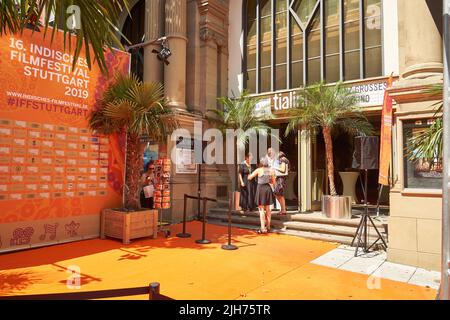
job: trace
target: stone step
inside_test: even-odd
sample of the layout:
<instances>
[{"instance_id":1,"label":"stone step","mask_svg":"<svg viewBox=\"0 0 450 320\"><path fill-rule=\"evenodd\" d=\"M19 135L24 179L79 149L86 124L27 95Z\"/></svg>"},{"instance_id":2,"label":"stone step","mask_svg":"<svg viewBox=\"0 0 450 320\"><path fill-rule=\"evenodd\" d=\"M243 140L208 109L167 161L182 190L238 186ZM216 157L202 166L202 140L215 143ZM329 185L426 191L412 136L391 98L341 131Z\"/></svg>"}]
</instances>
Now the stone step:
<instances>
[{"instance_id":1,"label":"stone step","mask_svg":"<svg viewBox=\"0 0 450 320\"><path fill-rule=\"evenodd\" d=\"M299 222L319 224L324 224L337 226L352 227L356 228L360 222L360 217L356 216L352 219L331 219L321 215L320 213L316 213L312 214L304 213L299 214L298 212L292 211L288 211L288 216L279 215L278 211L274 211L272 215L272 220L292 221ZM233 211L232 214L233 216L246 217L246 216L259 218L259 212L247 212L244 214L237 211ZM228 210L224 208L211 208L209 212L212 214L228 215ZM374 220L376 227L382 232L386 232L387 228L387 222L382 222Z\"/></svg>"},{"instance_id":2,"label":"stone step","mask_svg":"<svg viewBox=\"0 0 450 320\"><path fill-rule=\"evenodd\" d=\"M249 225L256 226L260 226L260 221L259 217L249 216L239 216L233 215L231 219L232 223L234 224ZM212 221L218 221L226 223L228 222L228 216L222 215L223 214L218 214L210 213L208 216L208 223L212 223ZM276 228L280 229L284 228L284 225L282 221L272 220L272 228Z\"/></svg>"},{"instance_id":3,"label":"stone step","mask_svg":"<svg viewBox=\"0 0 450 320\"><path fill-rule=\"evenodd\" d=\"M318 240L336 242L344 244L350 244L354 237L360 220L359 217L354 219L345 220L329 219L317 214L312 215L304 214L295 214L286 216L282 216L274 214L272 217L272 228L278 232ZM233 225L238 226L244 226L247 228L253 228L257 229L260 224L259 213L255 212L249 212L244 214L233 211L231 220ZM228 210L220 209L211 209L207 221L211 223L228 224ZM369 236L371 243L377 238L377 234L373 228L369 228ZM377 222L376 225L386 240L387 238L385 231L384 224Z\"/></svg>"},{"instance_id":4,"label":"stone step","mask_svg":"<svg viewBox=\"0 0 450 320\"><path fill-rule=\"evenodd\" d=\"M241 212L236 211L232 211L232 216L241 217L255 217L259 219L259 212L255 211L251 212L246 212L245 214ZM221 215L226 215L228 218L228 209L222 208L211 208L208 215L212 214ZM278 211L276 211L272 213L272 220L281 220L285 221L290 220L290 214L286 215L288 216L278 214Z\"/></svg>"},{"instance_id":5,"label":"stone step","mask_svg":"<svg viewBox=\"0 0 450 320\"><path fill-rule=\"evenodd\" d=\"M340 244L351 245L352 239L348 237L344 237L336 235L324 234L320 234L309 232L298 231L294 230L274 229L273 232L278 234L282 234L286 235L299 237L307 239L315 240L334 243ZM259 225L254 225L234 223L231 225L236 228L251 230L255 230L259 229ZM209 223L222 226L227 226L227 223L220 220L212 219Z\"/></svg>"},{"instance_id":6,"label":"stone step","mask_svg":"<svg viewBox=\"0 0 450 320\"><path fill-rule=\"evenodd\" d=\"M326 224L314 223L309 223L293 221L283 223L287 230L303 231L321 234L327 234L336 235L340 236L353 238L355 235L358 227ZM377 234L373 228L369 228L369 236L376 238ZM381 230L379 231L383 234Z\"/></svg>"},{"instance_id":7,"label":"stone step","mask_svg":"<svg viewBox=\"0 0 450 320\"><path fill-rule=\"evenodd\" d=\"M228 209L229 205L229 202L225 200L218 200L216 204L217 204L217 208L218 209ZM215 209L216 209L216 208L213 208L210 210Z\"/></svg>"},{"instance_id":8,"label":"stone step","mask_svg":"<svg viewBox=\"0 0 450 320\"><path fill-rule=\"evenodd\" d=\"M296 214L291 216L291 221L310 223L326 224L333 225L342 226L355 227L355 228L359 225L360 221L359 215L352 219L331 219L321 215L322 214ZM378 229L383 230L387 227L387 222L382 222L374 220L375 225Z\"/></svg>"},{"instance_id":9,"label":"stone step","mask_svg":"<svg viewBox=\"0 0 450 320\"><path fill-rule=\"evenodd\" d=\"M281 234L289 235L291 236L295 236L307 239L328 242L342 244L347 245L351 245L353 239L349 237L342 236L330 234L321 234L312 232L293 230L287 229L289 230L282 230L278 232Z\"/></svg>"}]
</instances>

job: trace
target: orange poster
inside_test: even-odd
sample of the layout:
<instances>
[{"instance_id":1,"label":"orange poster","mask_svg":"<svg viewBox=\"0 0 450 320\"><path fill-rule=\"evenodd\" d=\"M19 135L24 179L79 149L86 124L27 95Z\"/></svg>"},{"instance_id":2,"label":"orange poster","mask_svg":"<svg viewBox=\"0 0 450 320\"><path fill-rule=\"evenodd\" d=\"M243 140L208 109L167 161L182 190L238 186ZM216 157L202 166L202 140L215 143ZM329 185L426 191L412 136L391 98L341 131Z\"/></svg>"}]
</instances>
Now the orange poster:
<instances>
[{"instance_id":1,"label":"orange poster","mask_svg":"<svg viewBox=\"0 0 450 320\"><path fill-rule=\"evenodd\" d=\"M386 186L390 186L389 178L389 174L392 157L392 139L393 117L393 99L390 97L388 91L385 94L383 109L382 114L381 139L380 159L379 180L379 184ZM388 81L388 88L392 85L393 81L392 76Z\"/></svg>"},{"instance_id":2,"label":"orange poster","mask_svg":"<svg viewBox=\"0 0 450 320\"><path fill-rule=\"evenodd\" d=\"M121 206L124 175L124 137L97 136L87 128L87 117L113 77L102 74L95 63L90 71L83 54L72 71L72 57L64 49L62 33L57 33L54 43L50 43L51 34L44 39L42 33L25 30L23 34L0 37L0 252L28 248L34 246L98 237L100 214L102 208ZM130 54L114 51L105 53L110 71L128 73L130 64Z\"/></svg>"}]
</instances>

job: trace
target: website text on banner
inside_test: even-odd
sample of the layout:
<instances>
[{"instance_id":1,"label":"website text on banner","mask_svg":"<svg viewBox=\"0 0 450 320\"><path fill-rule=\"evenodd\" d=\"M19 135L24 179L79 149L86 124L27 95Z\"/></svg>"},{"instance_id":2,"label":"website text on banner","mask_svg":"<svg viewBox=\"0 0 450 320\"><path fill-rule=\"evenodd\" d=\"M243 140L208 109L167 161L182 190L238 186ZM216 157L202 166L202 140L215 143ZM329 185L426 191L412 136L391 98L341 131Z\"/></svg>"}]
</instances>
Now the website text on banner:
<instances>
[{"instance_id":1,"label":"website text on banner","mask_svg":"<svg viewBox=\"0 0 450 320\"><path fill-rule=\"evenodd\" d=\"M124 138L119 136L111 138L95 135L87 128L87 117L116 72L129 73L130 55L119 51L106 53L111 75L103 75L95 64L90 71L83 54L78 61L72 70L72 56L64 49L63 34L58 32L52 44L48 35L44 40L42 33L25 30L22 35L6 35L0 38L0 129L0 252L28 248L32 246L99 236L99 216L102 208L120 206L123 186Z\"/></svg>"}]
</instances>

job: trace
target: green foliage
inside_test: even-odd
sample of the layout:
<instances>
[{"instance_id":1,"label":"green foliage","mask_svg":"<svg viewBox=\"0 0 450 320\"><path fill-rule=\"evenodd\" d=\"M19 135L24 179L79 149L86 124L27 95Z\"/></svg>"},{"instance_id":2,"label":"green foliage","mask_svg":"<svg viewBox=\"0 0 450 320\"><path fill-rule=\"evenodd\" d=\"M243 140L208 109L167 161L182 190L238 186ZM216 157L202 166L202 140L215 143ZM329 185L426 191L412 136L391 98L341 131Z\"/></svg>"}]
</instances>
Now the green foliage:
<instances>
[{"instance_id":1,"label":"green foliage","mask_svg":"<svg viewBox=\"0 0 450 320\"><path fill-rule=\"evenodd\" d=\"M134 136L146 135L151 139L158 141L163 141L171 131L177 126L176 122L173 118L171 109L165 105L164 91L163 86L158 83L143 83L134 75L127 76L123 75L118 75L113 83L105 92L99 108L91 113L89 117L89 124L91 129L101 134L109 135L111 134L125 132Z\"/></svg>"},{"instance_id":2,"label":"green foliage","mask_svg":"<svg viewBox=\"0 0 450 320\"><path fill-rule=\"evenodd\" d=\"M238 142L241 147L245 146L248 141L249 136L248 135L249 130L253 130L257 133L263 136L270 134L270 127L263 121L268 120L273 117L260 118L255 112L256 106L260 101L258 98L252 97L245 91L241 96L236 98L222 97L217 99L222 109L211 109L207 111L211 113L211 115L207 117L208 121L216 126L220 130L225 133L227 129L239 130L237 137Z\"/></svg>"},{"instance_id":3,"label":"green foliage","mask_svg":"<svg viewBox=\"0 0 450 320\"><path fill-rule=\"evenodd\" d=\"M435 123L418 135L414 137L410 137L406 149L406 155L411 162L415 162L421 159L423 159L431 163L442 160L443 154L443 121L442 116L437 116L443 112L443 102L441 101L434 105L436 112L436 119ZM443 92L443 85L440 84L429 86L424 92L430 95L442 96Z\"/></svg>"},{"instance_id":4,"label":"green foliage","mask_svg":"<svg viewBox=\"0 0 450 320\"><path fill-rule=\"evenodd\" d=\"M290 119L286 132L286 135L302 126L303 126L316 132L325 127L331 130L341 130L354 135L368 135L372 134L372 127L363 113L361 108L357 106L357 95L346 88L341 82L333 86L329 86L322 82L303 89L298 92L297 106L288 112Z\"/></svg>"},{"instance_id":5,"label":"green foliage","mask_svg":"<svg viewBox=\"0 0 450 320\"><path fill-rule=\"evenodd\" d=\"M428 128L422 133L414 137L409 137L407 149L407 155L410 161L415 162L421 159L427 160L428 162L433 163L442 159L443 145L443 120L441 116L440 118L436 119L435 123Z\"/></svg>"},{"instance_id":6,"label":"green foliage","mask_svg":"<svg viewBox=\"0 0 450 320\"><path fill-rule=\"evenodd\" d=\"M334 166L332 136L332 131L341 130L352 135L368 135L372 133L372 127L363 113L361 108L357 107L357 95L344 87L342 83L338 83L333 86L329 86L322 82L319 83L303 89L298 93L297 106L289 111L289 115L291 119L286 130L286 135L293 131L303 127L314 132L321 130L324 136L328 177L329 181L331 196L337 196L336 186L334 180Z\"/></svg>"},{"instance_id":7,"label":"green foliage","mask_svg":"<svg viewBox=\"0 0 450 320\"><path fill-rule=\"evenodd\" d=\"M218 129L225 133L227 129L231 129L237 131L237 148L244 149L248 142L250 137L249 133L252 130L261 136L272 135L270 128L264 121L270 119L271 117L262 118L255 113L257 105L260 101L258 98L252 97L245 91L241 96L236 98L222 97L218 99L221 109L215 109L207 110L212 114L207 117L208 121ZM235 158L234 172L235 184L232 189L237 191L237 152L234 152ZM278 139L280 137L274 137Z\"/></svg>"},{"instance_id":8,"label":"green foliage","mask_svg":"<svg viewBox=\"0 0 450 320\"><path fill-rule=\"evenodd\" d=\"M104 52L105 47L111 50L115 47L123 49L120 39L117 35L119 32L117 28L118 21L120 16L124 11L129 13L128 6L129 0L98 0L94 1L90 0L2 0L0 3L0 37L5 34L22 32L30 23L39 26L37 17L42 17L43 24L41 32L46 36L50 34L52 41L58 29L54 28L50 32L48 28L51 24L50 19L54 18L54 25L58 26L64 32L64 42L66 47L69 51L73 51L74 56L73 67L83 49L90 68L94 60L97 61L102 72L107 73L107 67ZM80 7L80 28L74 31L69 30L66 22L71 15L67 10L72 5ZM75 48L71 48L71 38L76 37L76 43ZM93 50L93 57L89 49L89 45Z\"/></svg>"}]
</instances>

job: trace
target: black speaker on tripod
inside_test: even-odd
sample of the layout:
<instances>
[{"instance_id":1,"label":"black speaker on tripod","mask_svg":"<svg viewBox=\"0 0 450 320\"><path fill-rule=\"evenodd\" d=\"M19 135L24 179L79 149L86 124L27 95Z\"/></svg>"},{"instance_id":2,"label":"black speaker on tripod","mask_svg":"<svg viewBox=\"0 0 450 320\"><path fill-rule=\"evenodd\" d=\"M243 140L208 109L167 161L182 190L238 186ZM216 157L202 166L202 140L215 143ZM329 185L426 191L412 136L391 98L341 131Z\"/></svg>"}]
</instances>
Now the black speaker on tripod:
<instances>
[{"instance_id":1,"label":"black speaker on tripod","mask_svg":"<svg viewBox=\"0 0 450 320\"><path fill-rule=\"evenodd\" d=\"M360 170L361 180L362 182L362 173L364 170L365 176L363 189L364 197L364 210L354 238L352 242L352 247L357 242L355 256L357 256L360 247L366 253L380 241L382 242L384 251L385 249L386 251L387 245L383 237L379 231L369 213L368 202L368 170L375 170L379 169L379 138L374 136L369 136L365 137L355 137L355 147L352 168ZM369 244L369 232L368 234L369 225L371 225L377 233L378 237L372 244Z\"/></svg>"},{"instance_id":2,"label":"black speaker on tripod","mask_svg":"<svg viewBox=\"0 0 450 320\"><path fill-rule=\"evenodd\" d=\"M366 137L356 137L354 142L355 146L352 168L362 170L377 170L379 167L379 138L374 136L370 136Z\"/></svg>"}]
</instances>

